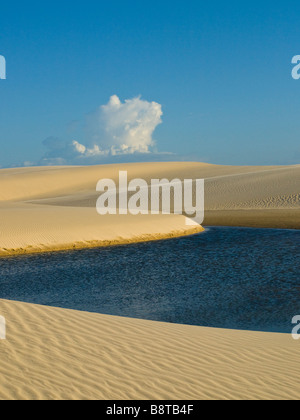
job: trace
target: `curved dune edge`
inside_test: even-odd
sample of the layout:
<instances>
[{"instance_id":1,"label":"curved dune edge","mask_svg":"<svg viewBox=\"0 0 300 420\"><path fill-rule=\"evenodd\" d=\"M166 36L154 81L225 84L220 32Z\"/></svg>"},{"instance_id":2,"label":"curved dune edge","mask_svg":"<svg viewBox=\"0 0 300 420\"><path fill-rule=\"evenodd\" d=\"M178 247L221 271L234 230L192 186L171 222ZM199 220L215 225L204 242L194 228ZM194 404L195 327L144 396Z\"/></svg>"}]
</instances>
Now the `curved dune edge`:
<instances>
[{"instance_id":1,"label":"curved dune edge","mask_svg":"<svg viewBox=\"0 0 300 420\"><path fill-rule=\"evenodd\" d=\"M48 253L55 252L76 250L91 249L123 245L127 245L145 242L151 242L194 235L206 231L200 224L198 227L194 227L184 230L174 230L167 233L157 234L144 234L139 236L135 236L131 238L119 238L108 240L96 240L80 242L80 241L69 243L53 245L48 245L42 244L35 246L31 246L23 248L1 249L0 247L0 258L4 257L20 255L28 255L42 253Z\"/></svg>"},{"instance_id":2,"label":"curved dune edge","mask_svg":"<svg viewBox=\"0 0 300 420\"><path fill-rule=\"evenodd\" d=\"M61 309L4 300L0 300L0 314L6 318L7 339L0 341L0 400L93 400L97 399L108 400L162 399L166 400L185 399L199 400L204 399L300 399L300 385L299 342L294 341L289 334L280 334L216 329L185 325L171 324Z\"/></svg>"},{"instance_id":3,"label":"curved dune edge","mask_svg":"<svg viewBox=\"0 0 300 420\"><path fill-rule=\"evenodd\" d=\"M91 248L160 240L195 234L205 230L199 225L188 225L186 216L172 214L168 215L111 215L100 216L95 208L42 205L23 203L14 203L0 206L0 256L40 253L67 250Z\"/></svg>"},{"instance_id":4,"label":"curved dune edge","mask_svg":"<svg viewBox=\"0 0 300 420\"><path fill-rule=\"evenodd\" d=\"M99 195L96 191L98 179L109 178L117 181L120 170L128 172L128 180L134 178L143 178L149 182L153 178L205 179L205 215L204 226L237 226L300 229L300 198L299 187L300 165L260 167L225 166L191 162L170 162L168 163L143 163L115 165L103 165L88 167L53 167L6 169L0 169L0 256L78 249L126 244L172 238L201 232L204 228L186 227L184 216L172 215L160 217L156 216L99 216L96 212L96 202Z\"/></svg>"},{"instance_id":5,"label":"curved dune edge","mask_svg":"<svg viewBox=\"0 0 300 420\"><path fill-rule=\"evenodd\" d=\"M293 340L290 335L226 330L155 322L74 311L10 301L0 300L0 316L6 317L7 339L0 342L0 400L36 399L117 399L176 399L300 399L300 343ZM206 178L206 219L204 224L241 225L276 227L299 228L300 213L299 198L300 166L282 167L229 167L187 162L189 163L109 165L99 167L31 168L0 170L0 256L125 244L190 235L203 231L202 227L187 227L183 216L144 217L99 219L95 211L95 185L100 177L116 178L119 169L128 170L131 177L157 177Z\"/></svg>"}]
</instances>

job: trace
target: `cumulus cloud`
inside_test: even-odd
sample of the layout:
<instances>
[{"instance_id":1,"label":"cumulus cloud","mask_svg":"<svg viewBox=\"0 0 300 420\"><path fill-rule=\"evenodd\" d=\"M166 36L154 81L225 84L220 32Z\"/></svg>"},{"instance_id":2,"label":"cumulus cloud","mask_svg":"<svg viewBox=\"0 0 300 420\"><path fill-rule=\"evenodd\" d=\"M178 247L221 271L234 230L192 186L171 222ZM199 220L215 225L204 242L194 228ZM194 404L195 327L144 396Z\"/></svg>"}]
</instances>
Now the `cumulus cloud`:
<instances>
[{"instance_id":1,"label":"cumulus cloud","mask_svg":"<svg viewBox=\"0 0 300 420\"><path fill-rule=\"evenodd\" d=\"M122 103L117 95L113 95L107 104L99 107L94 113L87 116L85 132L85 141L80 142L75 139L69 142L64 142L55 137L49 137L43 143L48 150L39 163L43 165L96 163L106 158L137 154L148 154L153 153L155 142L153 139L153 134L157 126L162 123L162 109L161 105L155 102L149 102L138 97L126 100Z\"/></svg>"},{"instance_id":2,"label":"cumulus cloud","mask_svg":"<svg viewBox=\"0 0 300 420\"><path fill-rule=\"evenodd\" d=\"M93 140L97 145L100 141L106 148L110 148L113 154L133 153L137 152L144 153L148 153L154 145L152 137L154 130L161 122L162 112L161 105L155 102L147 102L139 97L127 100L122 104L118 96L114 95L110 99L107 105L101 106L94 115L90 116L89 120L90 134ZM104 133L100 130L104 126Z\"/></svg>"}]
</instances>

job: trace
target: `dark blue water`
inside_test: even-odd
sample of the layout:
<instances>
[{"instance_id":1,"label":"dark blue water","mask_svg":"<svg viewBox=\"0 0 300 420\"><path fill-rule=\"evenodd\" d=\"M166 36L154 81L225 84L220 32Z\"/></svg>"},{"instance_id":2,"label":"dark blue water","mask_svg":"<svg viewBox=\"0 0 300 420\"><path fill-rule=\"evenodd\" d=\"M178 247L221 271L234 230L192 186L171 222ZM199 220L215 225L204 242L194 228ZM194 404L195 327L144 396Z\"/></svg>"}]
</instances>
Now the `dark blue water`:
<instances>
[{"instance_id":1,"label":"dark blue water","mask_svg":"<svg viewBox=\"0 0 300 420\"><path fill-rule=\"evenodd\" d=\"M291 333L291 321L294 315L300 314L300 231L234 228L209 228L205 233L184 238L125 246L26 256L12 257L0 260L0 298L107 314L186 324L215 327Z\"/></svg>"}]
</instances>

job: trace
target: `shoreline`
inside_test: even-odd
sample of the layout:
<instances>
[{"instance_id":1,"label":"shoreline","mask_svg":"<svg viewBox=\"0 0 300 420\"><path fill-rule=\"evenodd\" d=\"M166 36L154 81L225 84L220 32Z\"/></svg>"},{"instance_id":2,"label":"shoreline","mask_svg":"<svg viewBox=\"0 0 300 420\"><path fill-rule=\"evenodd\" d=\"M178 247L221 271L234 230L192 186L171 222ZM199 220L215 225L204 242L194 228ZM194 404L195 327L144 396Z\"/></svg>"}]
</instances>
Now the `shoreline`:
<instances>
[{"instance_id":1,"label":"shoreline","mask_svg":"<svg viewBox=\"0 0 300 420\"><path fill-rule=\"evenodd\" d=\"M212 226L284 229L300 229L300 198L299 189L300 165L261 167L224 166L193 162L169 162L167 163L144 163L117 165L103 165L88 167L51 167L8 169L0 169L0 257L72 250L113 246L168 239L201 232L202 228L186 227L185 216L174 215L164 216L127 216L117 215L99 216L96 211L96 203L99 196L96 190L97 180L108 178L117 181L120 170L128 172L128 179L143 178L149 183L153 177L168 179L205 179L205 219L201 226Z\"/></svg>"},{"instance_id":2,"label":"shoreline","mask_svg":"<svg viewBox=\"0 0 300 420\"><path fill-rule=\"evenodd\" d=\"M127 318L37 305L0 299L0 315L6 318L7 333L6 340L0 340L0 357L3 362L0 367L0 399L19 400L137 400L278 399L300 399L300 378L299 345L289 334L212 328ZM300 229L299 186L300 166L282 167L235 167L185 162L177 163L114 165L87 167L24 168L17 170L0 170L0 259L23 255L115 246L183 237L203 232L211 226L284 229ZM155 178L205 179L205 219L202 226L186 226L186 217L177 215L133 216L99 216L95 210L97 195L94 188L100 178L117 179L119 169L128 170L129 178Z\"/></svg>"},{"instance_id":3,"label":"shoreline","mask_svg":"<svg viewBox=\"0 0 300 420\"><path fill-rule=\"evenodd\" d=\"M263 228L270 229L285 229L300 230L300 208L298 209L258 209L228 210L210 210L206 211L203 226L207 227L211 226L228 227Z\"/></svg>"},{"instance_id":4,"label":"shoreline","mask_svg":"<svg viewBox=\"0 0 300 420\"><path fill-rule=\"evenodd\" d=\"M278 223L275 227L269 223L264 223L260 224L258 223L254 225L251 223L243 225L239 224L230 224L226 225L222 224L204 224L198 227L193 228L189 231L185 232L175 231L165 234L163 234L154 236L150 234L135 238L108 240L88 241L53 246L33 247L29 249L0 249L0 259L18 256L56 253L70 251L78 251L88 249L108 248L113 247L131 245L143 243L156 242L163 240L182 238L195 235L206 232L208 228L230 228L259 229L290 230L299 230L300 226L294 227L284 227L287 225Z\"/></svg>"},{"instance_id":5,"label":"shoreline","mask_svg":"<svg viewBox=\"0 0 300 420\"><path fill-rule=\"evenodd\" d=\"M118 246L135 244L149 242L153 242L195 235L196 234L202 233L206 230L201 226L195 227L185 232L178 231L174 231L165 234L157 235L146 234L140 237L124 239L124 238L112 240L87 241L69 244L53 246L47 246L27 249L12 249L6 250L0 249L0 258L10 257L22 255L31 255L60 252L76 250L93 249Z\"/></svg>"}]
</instances>

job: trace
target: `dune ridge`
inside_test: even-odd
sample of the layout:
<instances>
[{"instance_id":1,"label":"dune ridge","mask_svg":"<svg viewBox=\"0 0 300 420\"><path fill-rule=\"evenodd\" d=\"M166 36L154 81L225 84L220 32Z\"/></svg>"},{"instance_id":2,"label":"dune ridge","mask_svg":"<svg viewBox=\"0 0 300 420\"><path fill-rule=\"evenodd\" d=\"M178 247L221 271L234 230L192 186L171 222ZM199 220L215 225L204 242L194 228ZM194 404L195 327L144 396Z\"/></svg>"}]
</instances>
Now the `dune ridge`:
<instances>
[{"instance_id":1,"label":"dune ridge","mask_svg":"<svg viewBox=\"0 0 300 420\"><path fill-rule=\"evenodd\" d=\"M207 399L300 399L300 346L289 334L224 330L155 322L68 310L0 299L0 315L6 318L7 340L0 340L0 400L35 400L114 399L118 400L143 399L167 400L186 399L196 400ZM128 216L98 216L95 208L97 196L95 189L97 181L102 178L117 179L119 170L128 170L129 178L205 179L205 225L269 227L300 229L299 185L300 165L275 167L243 167L221 166L199 163L174 163L111 165L88 167L21 168L0 170L0 256L117 244L159 239L201 232L203 227L186 227L184 215Z\"/></svg>"},{"instance_id":2,"label":"dune ridge","mask_svg":"<svg viewBox=\"0 0 300 420\"><path fill-rule=\"evenodd\" d=\"M7 319L7 341L0 341L1 362L0 367L0 399L61 400L83 399L122 400L163 399L167 400L186 399L196 400L209 399L300 399L300 385L299 342L293 341L290 335L216 329L148 321L81 312L16 302L0 300L0 311Z\"/></svg>"},{"instance_id":3,"label":"dune ridge","mask_svg":"<svg viewBox=\"0 0 300 420\"><path fill-rule=\"evenodd\" d=\"M300 228L300 195L298 186L300 177L300 165L263 167L221 166L204 163L186 162L171 162L167 163L153 163L75 167L48 167L5 169L0 170L0 256L27 253L111 245L161 239L203 232L203 227L187 226L185 216L177 215L163 215L123 216L99 216L96 212L96 201L99 195L96 191L96 185L100 178L111 178L117 183L119 171L127 171L129 180L133 178L142 178L149 182L153 178L205 179L205 216L204 225L245 226L257 227Z\"/></svg>"}]
</instances>

